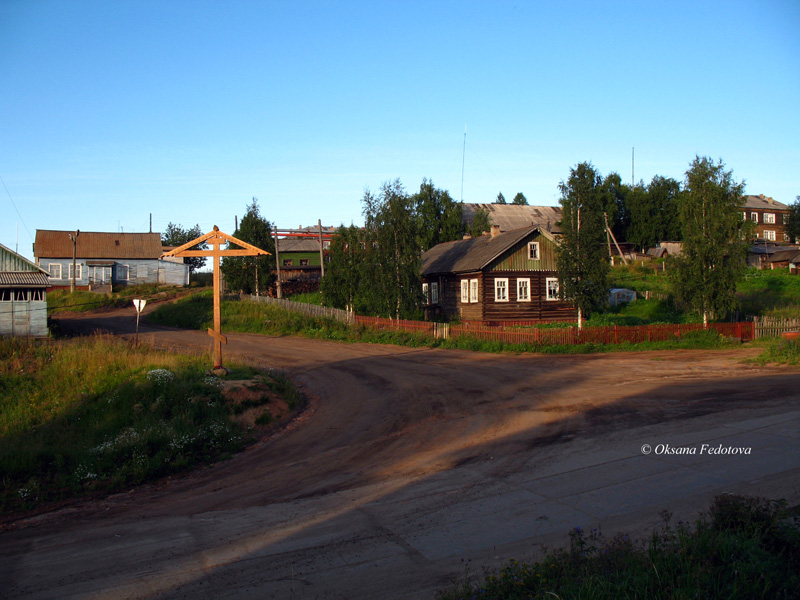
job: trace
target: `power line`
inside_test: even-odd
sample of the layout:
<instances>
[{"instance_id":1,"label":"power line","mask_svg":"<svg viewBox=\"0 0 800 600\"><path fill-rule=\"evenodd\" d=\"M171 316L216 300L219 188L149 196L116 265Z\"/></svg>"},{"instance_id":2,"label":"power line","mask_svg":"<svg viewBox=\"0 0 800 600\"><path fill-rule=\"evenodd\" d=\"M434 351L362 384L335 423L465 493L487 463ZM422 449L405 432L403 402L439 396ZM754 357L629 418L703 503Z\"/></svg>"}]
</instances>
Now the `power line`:
<instances>
[{"instance_id":1,"label":"power line","mask_svg":"<svg viewBox=\"0 0 800 600\"><path fill-rule=\"evenodd\" d=\"M23 225L31 240L34 241L34 239L27 227L27 226L10 193L1 175L0 176L0 182L2 182L4 188L18 216Z\"/></svg>"}]
</instances>

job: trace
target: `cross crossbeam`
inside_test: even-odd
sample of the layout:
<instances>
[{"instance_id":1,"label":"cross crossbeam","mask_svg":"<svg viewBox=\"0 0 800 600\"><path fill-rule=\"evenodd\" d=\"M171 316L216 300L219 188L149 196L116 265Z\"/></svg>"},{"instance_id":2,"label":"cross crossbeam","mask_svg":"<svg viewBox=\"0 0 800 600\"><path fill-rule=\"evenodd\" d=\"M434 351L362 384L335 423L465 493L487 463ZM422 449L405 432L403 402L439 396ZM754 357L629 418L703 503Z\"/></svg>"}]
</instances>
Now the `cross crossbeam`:
<instances>
[{"instance_id":1,"label":"cross crossbeam","mask_svg":"<svg viewBox=\"0 0 800 600\"><path fill-rule=\"evenodd\" d=\"M227 338L221 334L221 293L220 270L220 258L226 256L253 256L270 255L270 253L220 231L215 224L212 231L189 242L162 254L162 258L171 256L180 257L211 257L213 266L213 308L214 328L208 330L208 334L213 338L214 356L214 368L222 369L222 343L227 344ZM191 250L194 246L205 243L211 246L211 250ZM222 249L223 245L233 243L241 248L234 248Z\"/></svg>"}]
</instances>

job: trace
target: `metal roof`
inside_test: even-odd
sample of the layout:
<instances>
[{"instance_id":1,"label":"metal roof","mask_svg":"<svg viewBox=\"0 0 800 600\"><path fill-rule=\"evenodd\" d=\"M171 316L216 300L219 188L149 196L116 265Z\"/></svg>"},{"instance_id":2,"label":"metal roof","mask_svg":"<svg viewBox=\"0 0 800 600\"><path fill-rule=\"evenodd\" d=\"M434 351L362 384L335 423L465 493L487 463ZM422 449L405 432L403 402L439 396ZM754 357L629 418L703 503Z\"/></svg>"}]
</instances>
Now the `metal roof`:
<instances>
[{"instance_id":1,"label":"metal roof","mask_svg":"<svg viewBox=\"0 0 800 600\"><path fill-rule=\"evenodd\" d=\"M320 246L319 239L307 238L278 238L278 249L280 253L289 252L319 252Z\"/></svg>"},{"instance_id":2,"label":"metal roof","mask_svg":"<svg viewBox=\"0 0 800 600\"><path fill-rule=\"evenodd\" d=\"M773 198L760 194L762 195L747 195L742 198L746 202L741 206L744 208L763 209L767 210L771 209L780 210L788 210L789 206L774 200Z\"/></svg>"},{"instance_id":3,"label":"metal roof","mask_svg":"<svg viewBox=\"0 0 800 600\"><path fill-rule=\"evenodd\" d=\"M35 272L31 271L25 272L0 272L0 287L48 287L48 276L45 272L39 271Z\"/></svg>"},{"instance_id":4,"label":"metal roof","mask_svg":"<svg viewBox=\"0 0 800 600\"><path fill-rule=\"evenodd\" d=\"M462 218L463 222L471 222L478 210L482 209L488 212L491 224L499 226L502 231L509 231L532 226L539 226L542 230L560 234L561 230L556 224L562 219L561 207L555 206L538 206L505 204L463 203Z\"/></svg>"},{"instance_id":5,"label":"metal roof","mask_svg":"<svg viewBox=\"0 0 800 600\"><path fill-rule=\"evenodd\" d=\"M438 273L458 273L478 271L482 269L516 244L537 231L542 235L553 240L551 235L537 226L533 226L498 234L494 237L488 235L438 244L423 254L422 259L422 274L426 275Z\"/></svg>"},{"instance_id":6,"label":"metal roof","mask_svg":"<svg viewBox=\"0 0 800 600\"><path fill-rule=\"evenodd\" d=\"M776 250L772 255L769 262L793 262L795 263L800 262L800 251L796 248L790 248L784 249Z\"/></svg>"},{"instance_id":7,"label":"metal roof","mask_svg":"<svg viewBox=\"0 0 800 600\"><path fill-rule=\"evenodd\" d=\"M77 258L86 259L158 259L163 254L160 233L123 233L89 232L81 231L78 237L76 250ZM34 254L38 260L49 258L71 258L73 253L73 244L69 236L73 231L45 230L37 230L34 246Z\"/></svg>"}]
</instances>

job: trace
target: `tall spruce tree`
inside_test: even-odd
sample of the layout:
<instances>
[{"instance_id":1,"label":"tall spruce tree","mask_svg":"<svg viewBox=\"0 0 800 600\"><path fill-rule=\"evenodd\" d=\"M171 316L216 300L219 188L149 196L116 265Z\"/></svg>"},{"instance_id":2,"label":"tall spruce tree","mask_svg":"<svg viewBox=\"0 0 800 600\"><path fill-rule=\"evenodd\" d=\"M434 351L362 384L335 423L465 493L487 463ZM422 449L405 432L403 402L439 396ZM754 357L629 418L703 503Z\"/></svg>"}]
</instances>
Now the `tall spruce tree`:
<instances>
[{"instance_id":1,"label":"tall spruce tree","mask_svg":"<svg viewBox=\"0 0 800 600\"><path fill-rule=\"evenodd\" d=\"M611 199L601 177L590 163L584 162L571 169L569 178L559 184L562 219L559 223L562 233L557 262L561 297L574 301L578 311L578 328L582 327L583 318L607 302L610 267L606 242L605 214Z\"/></svg>"},{"instance_id":2,"label":"tall spruce tree","mask_svg":"<svg viewBox=\"0 0 800 600\"><path fill-rule=\"evenodd\" d=\"M786 218L786 226L785 230L791 241L795 243L800 239L800 196L797 196L795 202L789 205L789 212Z\"/></svg>"},{"instance_id":3,"label":"tall spruce tree","mask_svg":"<svg viewBox=\"0 0 800 600\"><path fill-rule=\"evenodd\" d=\"M744 192L744 184L734 181L732 171L726 171L722 159L716 164L713 159L697 156L686 171L684 192L679 197L680 215L683 232L683 242L681 255L674 259L676 268L670 269L677 300L702 314L705 327L710 319L720 318L736 307L735 289L737 281L745 271L750 225L742 219L740 203Z\"/></svg>"},{"instance_id":4,"label":"tall spruce tree","mask_svg":"<svg viewBox=\"0 0 800 600\"><path fill-rule=\"evenodd\" d=\"M247 294L262 294L276 278L272 272L275 267L275 248L272 233L272 224L261 216L257 198L253 197L251 204L247 206L246 212L233 236L243 241L270 252L270 256L248 257L224 257L220 268L224 276L228 289L243 292Z\"/></svg>"},{"instance_id":5,"label":"tall spruce tree","mask_svg":"<svg viewBox=\"0 0 800 600\"><path fill-rule=\"evenodd\" d=\"M523 193L522 192L518 192L514 197L512 201L513 206L514 205L528 205L528 203L527 199Z\"/></svg>"}]
</instances>

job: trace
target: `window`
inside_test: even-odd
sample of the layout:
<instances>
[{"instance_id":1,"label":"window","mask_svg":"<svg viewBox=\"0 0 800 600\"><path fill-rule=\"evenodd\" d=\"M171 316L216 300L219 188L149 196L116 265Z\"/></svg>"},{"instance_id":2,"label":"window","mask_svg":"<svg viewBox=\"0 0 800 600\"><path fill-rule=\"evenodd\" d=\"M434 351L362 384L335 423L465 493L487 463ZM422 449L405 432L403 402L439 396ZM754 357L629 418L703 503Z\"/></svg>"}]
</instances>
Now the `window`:
<instances>
[{"instance_id":1,"label":"window","mask_svg":"<svg viewBox=\"0 0 800 600\"><path fill-rule=\"evenodd\" d=\"M773 213L763 213L763 223L768 224L775 224L775 214Z\"/></svg>"},{"instance_id":2,"label":"window","mask_svg":"<svg viewBox=\"0 0 800 600\"><path fill-rule=\"evenodd\" d=\"M424 299L424 304L429 306L430 302L430 297L429 284L427 283L423 283L422 286L422 291Z\"/></svg>"},{"instance_id":3,"label":"window","mask_svg":"<svg viewBox=\"0 0 800 600\"><path fill-rule=\"evenodd\" d=\"M539 260L540 256L539 255L539 242L528 242L528 260Z\"/></svg>"},{"instance_id":4,"label":"window","mask_svg":"<svg viewBox=\"0 0 800 600\"><path fill-rule=\"evenodd\" d=\"M51 279L62 279L62 265L57 263L50 263L48 266L48 270L50 274Z\"/></svg>"},{"instance_id":5,"label":"window","mask_svg":"<svg viewBox=\"0 0 800 600\"><path fill-rule=\"evenodd\" d=\"M508 302L508 278L496 278L495 281L495 302Z\"/></svg>"},{"instance_id":6,"label":"window","mask_svg":"<svg viewBox=\"0 0 800 600\"><path fill-rule=\"evenodd\" d=\"M763 236L765 240L774 241L776 240L776 232L773 230L766 230L763 232Z\"/></svg>"},{"instance_id":7,"label":"window","mask_svg":"<svg viewBox=\"0 0 800 600\"><path fill-rule=\"evenodd\" d=\"M430 287L431 293L431 304L439 304L439 287L438 282L432 282Z\"/></svg>"},{"instance_id":8,"label":"window","mask_svg":"<svg viewBox=\"0 0 800 600\"><path fill-rule=\"evenodd\" d=\"M743 220L746 221L747 219L747 213L746 211L742 213L743 215Z\"/></svg>"},{"instance_id":9,"label":"window","mask_svg":"<svg viewBox=\"0 0 800 600\"><path fill-rule=\"evenodd\" d=\"M129 281L129 265L117 264L117 281Z\"/></svg>"},{"instance_id":10,"label":"window","mask_svg":"<svg viewBox=\"0 0 800 600\"><path fill-rule=\"evenodd\" d=\"M546 299L549 301L555 301L559 300L559 285L558 278L546 278Z\"/></svg>"},{"instance_id":11,"label":"window","mask_svg":"<svg viewBox=\"0 0 800 600\"><path fill-rule=\"evenodd\" d=\"M783 235L783 240L786 241L791 241L789 234L784 232Z\"/></svg>"},{"instance_id":12,"label":"window","mask_svg":"<svg viewBox=\"0 0 800 600\"><path fill-rule=\"evenodd\" d=\"M282 266L286 267L287 266L292 266L293 264L293 259L283 259L282 264Z\"/></svg>"},{"instance_id":13,"label":"window","mask_svg":"<svg viewBox=\"0 0 800 600\"><path fill-rule=\"evenodd\" d=\"M751 221L758 223L758 213L756 212L751 212L750 215Z\"/></svg>"},{"instance_id":14,"label":"window","mask_svg":"<svg viewBox=\"0 0 800 600\"><path fill-rule=\"evenodd\" d=\"M469 303L470 287L469 280L465 279L461 281L461 303Z\"/></svg>"},{"instance_id":15,"label":"window","mask_svg":"<svg viewBox=\"0 0 800 600\"><path fill-rule=\"evenodd\" d=\"M530 293L530 279L526 278L522 279L517 279L517 302L528 302L531 300Z\"/></svg>"},{"instance_id":16,"label":"window","mask_svg":"<svg viewBox=\"0 0 800 600\"><path fill-rule=\"evenodd\" d=\"M478 303L478 279L470 279L470 303Z\"/></svg>"},{"instance_id":17,"label":"window","mask_svg":"<svg viewBox=\"0 0 800 600\"><path fill-rule=\"evenodd\" d=\"M329 250L331 245L331 241L329 240L323 240L323 250Z\"/></svg>"},{"instance_id":18,"label":"window","mask_svg":"<svg viewBox=\"0 0 800 600\"><path fill-rule=\"evenodd\" d=\"M74 266L76 267L76 272L75 279L78 280L82 279L82 264L78 263ZM73 265L71 262L68 266L68 279L71 280L73 279Z\"/></svg>"},{"instance_id":19,"label":"window","mask_svg":"<svg viewBox=\"0 0 800 600\"><path fill-rule=\"evenodd\" d=\"M300 266L309 266L309 259L300 259Z\"/></svg>"}]
</instances>

